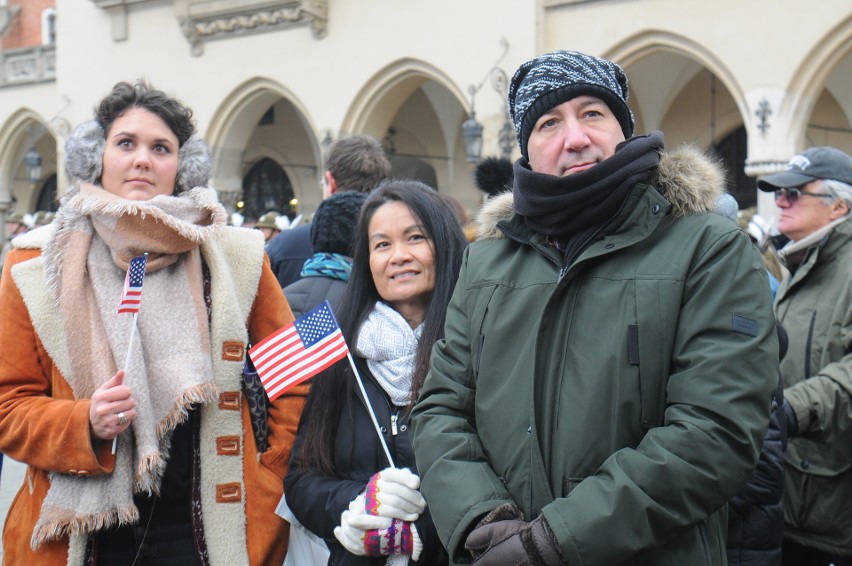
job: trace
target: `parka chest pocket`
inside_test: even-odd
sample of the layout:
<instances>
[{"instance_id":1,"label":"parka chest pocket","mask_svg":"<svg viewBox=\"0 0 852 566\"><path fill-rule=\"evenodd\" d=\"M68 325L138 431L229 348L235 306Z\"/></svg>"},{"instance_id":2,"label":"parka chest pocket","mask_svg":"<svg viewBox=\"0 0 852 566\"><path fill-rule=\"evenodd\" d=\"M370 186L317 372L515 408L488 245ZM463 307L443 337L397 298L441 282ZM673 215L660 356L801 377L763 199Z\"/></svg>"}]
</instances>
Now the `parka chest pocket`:
<instances>
[{"instance_id":1,"label":"parka chest pocket","mask_svg":"<svg viewBox=\"0 0 852 566\"><path fill-rule=\"evenodd\" d=\"M478 375L486 340L485 329L486 320L489 313L489 307L497 287L496 283L481 288L477 290L473 311L470 318L470 336L474 337L474 341L471 345L472 349L474 376Z\"/></svg>"},{"instance_id":2,"label":"parka chest pocket","mask_svg":"<svg viewBox=\"0 0 852 566\"><path fill-rule=\"evenodd\" d=\"M629 324L625 330L627 334L628 359L631 365L638 366L641 410L641 426L646 429L663 425L666 405L666 387L671 368L671 360L669 355L673 350L682 290L682 282L666 280L640 280L635 280L636 290L636 324Z\"/></svg>"}]
</instances>

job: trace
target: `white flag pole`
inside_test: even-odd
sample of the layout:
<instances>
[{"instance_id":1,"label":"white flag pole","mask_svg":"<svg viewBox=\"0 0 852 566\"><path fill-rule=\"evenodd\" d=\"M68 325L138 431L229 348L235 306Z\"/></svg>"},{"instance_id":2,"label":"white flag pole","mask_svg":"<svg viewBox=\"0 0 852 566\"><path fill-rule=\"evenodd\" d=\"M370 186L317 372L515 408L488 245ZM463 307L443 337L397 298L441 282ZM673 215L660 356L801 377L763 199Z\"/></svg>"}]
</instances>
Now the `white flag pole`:
<instances>
[{"instance_id":1,"label":"white flag pole","mask_svg":"<svg viewBox=\"0 0 852 566\"><path fill-rule=\"evenodd\" d=\"M347 350L347 357L361 392L364 398L366 407L370 417L378 436L387 459L391 467L396 467L387 445L375 414L370 402L363 384L362 379L356 367L350 352Z\"/></svg>"},{"instance_id":2,"label":"white flag pole","mask_svg":"<svg viewBox=\"0 0 852 566\"><path fill-rule=\"evenodd\" d=\"M125 361L124 367L125 371L129 365L132 351L132 346L135 336L137 328L137 323L138 311L133 314L132 322L131 333L126 356Z\"/></svg>"},{"instance_id":3,"label":"white flag pole","mask_svg":"<svg viewBox=\"0 0 852 566\"><path fill-rule=\"evenodd\" d=\"M132 320L131 333L124 365L123 368L126 373L126 369L129 365L132 352L133 343L135 336L137 328L137 323L138 311L134 312ZM112 447L112 454L116 454L117 444L117 440L118 436L113 438Z\"/></svg>"}]
</instances>

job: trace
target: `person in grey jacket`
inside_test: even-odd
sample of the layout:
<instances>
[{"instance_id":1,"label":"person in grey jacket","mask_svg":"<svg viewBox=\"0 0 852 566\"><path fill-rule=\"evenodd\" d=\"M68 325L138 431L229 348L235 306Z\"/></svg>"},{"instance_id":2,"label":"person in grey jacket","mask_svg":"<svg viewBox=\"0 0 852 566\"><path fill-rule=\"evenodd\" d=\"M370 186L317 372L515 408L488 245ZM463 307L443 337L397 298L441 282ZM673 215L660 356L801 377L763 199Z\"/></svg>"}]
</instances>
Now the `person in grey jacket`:
<instances>
[{"instance_id":1,"label":"person in grey jacket","mask_svg":"<svg viewBox=\"0 0 852 566\"><path fill-rule=\"evenodd\" d=\"M412 413L413 445L432 518L454 563L497 564L667 565L725 564L725 503L743 487L755 466L769 421L770 402L778 382L778 347L767 277L761 260L745 233L712 212L723 185L723 174L696 150L665 151L661 132L633 137L633 117L627 105L627 79L621 68L609 61L577 52L561 51L545 54L521 65L510 83L509 106L523 156L515 163L514 194L490 200L486 216L494 221L468 249L446 317L445 338L434 347L431 368Z\"/></svg>"},{"instance_id":2,"label":"person in grey jacket","mask_svg":"<svg viewBox=\"0 0 852 566\"><path fill-rule=\"evenodd\" d=\"M324 301L328 300L333 312L338 312L352 268L351 249L354 236L354 230L361 207L367 197L366 193L348 191L332 195L320 204L310 225L310 233L314 254L306 260L300 274L301 278L283 289L294 316L298 318Z\"/></svg>"},{"instance_id":3,"label":"person in grey jacket","mask_svg":"<svg viewBox=\"0 0 852 566\"><path fill-rule=\"evenodd\" d=\"M783 564L800 566L827 565L843 566L852 564L852 519L847 502L852 495L852 326L852 224L849 220L852 207L852 157L834 147L814 147L794 156L783 171L759 179L758 186L762 191L774 191L776 204L780 209L778 230L791 240L778 252L790 273L781 283L775 301L776 315L789 333L789 351L781 364L788 429L793 438L787 447L784 491L785 538L783 550Z\"/></svg>"}]
</instances>

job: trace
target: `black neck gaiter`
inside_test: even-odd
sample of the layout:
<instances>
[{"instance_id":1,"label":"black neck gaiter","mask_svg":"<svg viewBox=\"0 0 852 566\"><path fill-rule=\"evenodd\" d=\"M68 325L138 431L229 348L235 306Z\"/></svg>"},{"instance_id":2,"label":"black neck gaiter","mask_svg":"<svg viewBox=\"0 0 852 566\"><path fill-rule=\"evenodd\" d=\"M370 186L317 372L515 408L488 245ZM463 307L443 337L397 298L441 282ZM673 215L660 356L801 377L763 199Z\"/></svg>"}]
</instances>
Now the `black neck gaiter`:
<instances>
[{"instance_id":1,"label":"black neck gaiter","mask_svg":"<svg viewBox=\"0 0 852 566\"><path fill-rule=\"evenodd\" d=\"M656 171L664 144L662 132L656 131L648 135L632 137L618 145L615 154L586 171L563 177L533 172L522 158L514 164L514 212L523 217L528 227L538 233L558 241L571 240L575 236L610 220L616 213L632 187L637 183L647 181Z\"/></svg>"}]
</instances>

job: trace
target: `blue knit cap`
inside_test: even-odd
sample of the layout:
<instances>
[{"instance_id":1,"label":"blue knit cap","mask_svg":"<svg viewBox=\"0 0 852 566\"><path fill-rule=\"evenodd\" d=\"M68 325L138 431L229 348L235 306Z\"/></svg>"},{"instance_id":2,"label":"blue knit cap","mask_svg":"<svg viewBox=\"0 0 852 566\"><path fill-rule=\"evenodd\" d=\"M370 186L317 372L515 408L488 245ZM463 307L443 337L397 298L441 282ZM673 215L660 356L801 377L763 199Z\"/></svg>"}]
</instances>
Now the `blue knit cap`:
<instances>
[{"instance_id":1,"label":"blue knit cap","mask_svg":"<svg viewBox=\"0 0 852 566\"><path fill-rule=\"evenodd\" d=\"M627 78L622 68L613 62L576 51L555 51L535 58L522 64L515 73L509 86L508 97L509 113L514 124L523 159L528 160L527 143L533 127L538 119L551 108L582 95L596 96L605 102L620 124L626 140L632 136L634 127L634 117L627 105L629 91Z\"/></svg>"}]
</instances>

